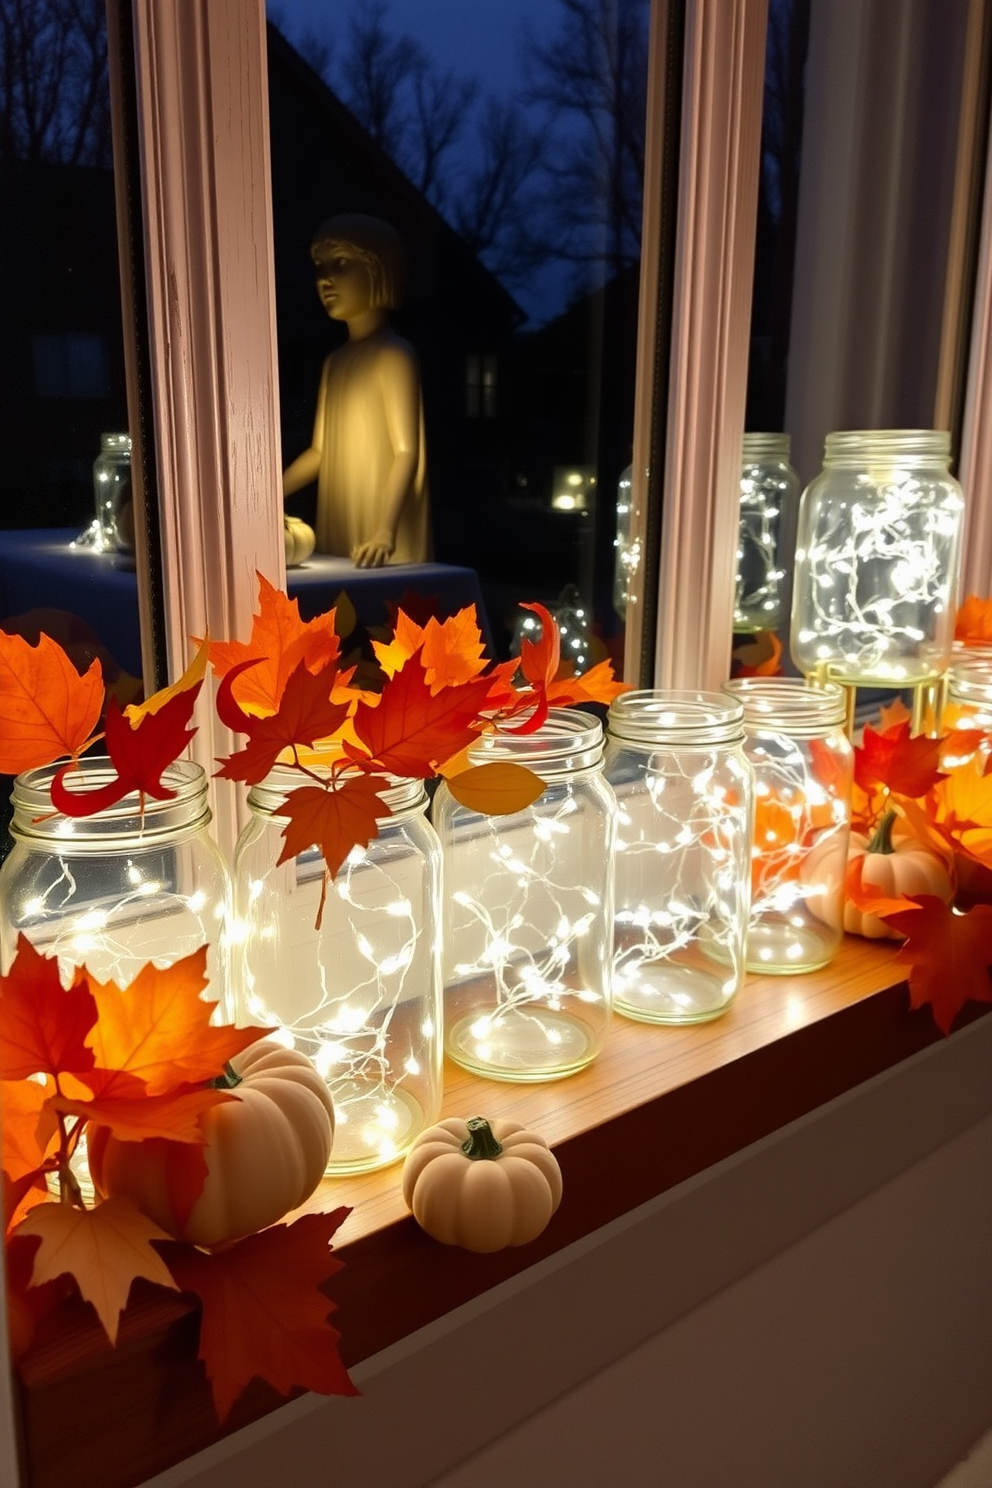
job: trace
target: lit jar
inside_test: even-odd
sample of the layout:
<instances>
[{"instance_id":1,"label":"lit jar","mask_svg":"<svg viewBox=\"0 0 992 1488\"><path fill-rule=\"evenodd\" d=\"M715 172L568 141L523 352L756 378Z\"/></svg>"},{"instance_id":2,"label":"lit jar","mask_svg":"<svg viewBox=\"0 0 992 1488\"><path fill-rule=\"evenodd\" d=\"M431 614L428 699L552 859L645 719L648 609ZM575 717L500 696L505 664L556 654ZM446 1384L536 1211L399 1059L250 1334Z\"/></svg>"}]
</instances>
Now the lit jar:
<instances>
[{"instance_id":1,"label":"lit jar","mask_svg":"<svg viewBox=\"0 0 992 1488\"><path fill-rule=\"evenodd\" d=\"M133 548L133 520L130 513L131 496L131 437L125 433L106 433L101 436L101 450L94 463L93 474L96 519L99 531L97 545L102 550L111 550L118 547Z\"/></svg>"},{"instance_id":2,"label":"lit jar","mask_svg":"<svg viewBox=\"0 0 992 1488\"><path fill-rule=\"evenodd\" d=\"M962 489L949 473L950 435L939 430L836 432L826 437L824 468L802 495L797 541L791 637L793 661L804 674L851 684L901 688L933 681L944 671L951 654L963 503Z\"/></svg>"},{"instance_id":3,"label":"lit jar","mask_svg":"<svg viewBox=\"0 0 992 1488\"><path fill-rule=\"evenodd\" d=\"M786 602L800 491L799 477L790 464L790 437L783 433L748 433L744 434L740 494L740 522L734 610L734 632L778 631L788 611Z\"/></svg>"},{"instance_id":4,"label":"lit jar","mask_svg":"<svg viewBox=\"0 0 992 1488\"><path fill-rule=\"evenodd\" d=\"M400 778L382 796L391 814L378 820L378 833L365 848L355 846L331 882L326 882L325 862L316 846L280 865L286 794L301 782L298 773L278 767L248 793L252 819L241 834L235 854L235 903L241 943L234 966L240 1020L281 1027L283 1042L308 1054L328 1085L334 1103L336 1130L327 1173L341 1175L382 1167L402 1157L419 1133L439 1117L441 1098L441 1014L438 934L441 854L436 835L425 817L427 799L422 780Z\"/></svg>"},{"instance_id":5,"label":"lit jar","mask_svg":"<svg viewBox=\"0 0 992 1488\"><path fill-rule=\"evenodd\" d=\"M625 1016L645 1022L677 1024L710 1020L727 1010L743 982L747 919L752 789L751 772L743 752L742 706L724 694L707 692L643 691L623 694L614 701L609 711L606 772L617 798L618 820L615 854L614 1007Z\"/></svg>"},{"instance_id":6,"label":"lit jar","mask_svg":"<svg viewBox=\"0 0 992 1488\"><path fill-rule=\"evenodd\" d=\"M980 733L984 736L977 747L984 760L992 753L992 656L981 660L972 659L955 661L946 675L946 698L943 711L942 722L945 729L952 737L955 732ZM945 767L962 763L976 751L969 749L961 752L953 751L953 759L944 758Z\"/></svg>"},{"instance_id":7,"label":"lit jar","mask_svg":"<svg viewBox=\"0 0 992 1488\"><path fill-rule=\"evenodd\" d=\"M50 788L56 765L18 775L11 795L13 848L0 869L0 930L4 968L9 968L20 932L41 952L58 955L65 979L71 968L83 965L97 978L126 986L147 960L165 967L207 944L208 995L220 1002L224 1017L230 1017L227 940L231 900L229 875L222 855L209 834L208 782L201 766L181 759L165 769L162 783L176 794L168 801L146 797L142 814L136 793L89 817L69 818L53 810ZM77 792L83 780L94 791L117 777L108 761L86 757L67 782Z\"/></svg>"},{"instance_id":8,"label":"lit jar","mask_svg":"<svg viewBox=\"0 0 992 1488\"><path fill-rule=\"evenodd\" d=\"M444 982L446 1051L455 1062L476 1073L507 1080L536 1081L567 1076L590 1063L602 1047L609 1025L612 905L610 865L615 815L614 797L603 776L603 737L600 722L582 710L554 709L541 729L525 735L497 732L484 736L470 754L472 764L508 761L528 766L546 787L536 802L525 810L502 816L482 815L456 803L443 781L434 800L434 818L444 849Z\"/></svg>"},{"instance_id":9,"label":"lit jar","mask_svg":"<svg viewBox=\"0 0 992 1488\"><path fill-rule=\"evenodd\" d=\"M743 703L747 753L755 776L755 809L751 872L751 906L747 944L748 970L787 974L811 971L829 962L841 943L855 753L845 733L846 699L844 688L832 683L819 688L794 678L746 678L726 683L726 690Z\"/></svg>"}]
</instances>

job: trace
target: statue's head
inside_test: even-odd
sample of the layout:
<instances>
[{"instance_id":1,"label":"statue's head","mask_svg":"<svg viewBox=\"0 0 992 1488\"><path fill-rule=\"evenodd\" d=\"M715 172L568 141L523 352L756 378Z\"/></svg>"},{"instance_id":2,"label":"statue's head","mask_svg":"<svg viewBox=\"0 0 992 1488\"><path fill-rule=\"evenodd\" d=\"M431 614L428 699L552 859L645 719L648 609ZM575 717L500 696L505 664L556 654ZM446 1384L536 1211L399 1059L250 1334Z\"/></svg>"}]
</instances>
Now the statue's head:
<instances>
[{"instance_id":1,"label":"statue's head","mask_svg":"<svg viewBox=\"0 0 992 1488\"><path fill-rule=\"evenodd\" d=\"M362 214L347 213L337 215L323 222L315 232L311 245L311 254L319 273L321 264L331 259L342 248L350 249L367 266L372 294L370 309L392 309L402 301L406 280L406 256L401 239L394 229L383 220Z\"/></svg>"}]
</instances>

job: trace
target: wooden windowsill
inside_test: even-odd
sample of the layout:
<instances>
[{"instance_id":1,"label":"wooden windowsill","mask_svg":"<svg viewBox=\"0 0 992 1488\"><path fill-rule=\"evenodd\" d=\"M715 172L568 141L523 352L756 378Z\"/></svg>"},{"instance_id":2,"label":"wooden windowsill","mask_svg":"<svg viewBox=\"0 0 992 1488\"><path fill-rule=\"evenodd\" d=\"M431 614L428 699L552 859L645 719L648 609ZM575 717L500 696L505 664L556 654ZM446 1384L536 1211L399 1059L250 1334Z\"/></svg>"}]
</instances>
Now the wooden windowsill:
<instances>
[{"instance_id":1,"label":"wooden windowsill","mask_svg":"<svg viewBox=\"0 0 992 1488\"><path fill-rule=\"evenodd\" d=\"M331 1282L344 1361L351 1367L483 1292L940 1039L929 1010L911 1012L893 946L848 939L832 966L803 978L750 977L735 1006L715 1023L673 1030L616 1020L603 1054L589 1069L564 1081L532 1086L484 1081L447 1066L444 1114L512 1117L541 1133L554 1147L564 1175L564 1200L545 1233L527 1246L486 1257L439 1245L423 1234L405 1209L399 1190L399 1165L356 1179L325 1182L307 1208L353 1205L336 1250L347 1265ZM195 1358L196 1319L192 1303L138 1282L115 1349L110 1349L89 1309L79 1304L69 1324L40 1337L21 1365L21 1406L29 1488L129 1488L284 1403L258 1380L245 1393L222 1432L216 1423L203 1371ZM970 1004L966 1017L989 1011Z\"/></svg>"}]
</instances>

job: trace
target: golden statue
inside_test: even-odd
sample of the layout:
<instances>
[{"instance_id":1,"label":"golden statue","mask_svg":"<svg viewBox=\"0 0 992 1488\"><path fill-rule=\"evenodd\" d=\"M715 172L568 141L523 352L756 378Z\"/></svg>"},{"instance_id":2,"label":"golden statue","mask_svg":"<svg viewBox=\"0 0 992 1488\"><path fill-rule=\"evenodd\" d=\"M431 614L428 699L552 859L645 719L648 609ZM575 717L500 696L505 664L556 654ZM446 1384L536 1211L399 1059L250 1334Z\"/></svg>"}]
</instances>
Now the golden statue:
<instances>
[{"instance_id":1,"label":"golden statue","mask_svg":"<svg viewBox=\"0 0 992 1488\"><path fill-rule=\"evenodd\" d=\"M316 534L319 551L351 558L358 567L377 567L387 563L423 562L430 557L430 530L422 398L418 363L412 346L393 332L387 312L400 302L406 272L402 245L393 228L378 219L357 214L333 216L317 230L311 248L320 300L330 318L346 323L349 340L326 358L321 374L312 442L284 471L283 488L285 498L317 479Z\"/></svg>"}]
</instances>

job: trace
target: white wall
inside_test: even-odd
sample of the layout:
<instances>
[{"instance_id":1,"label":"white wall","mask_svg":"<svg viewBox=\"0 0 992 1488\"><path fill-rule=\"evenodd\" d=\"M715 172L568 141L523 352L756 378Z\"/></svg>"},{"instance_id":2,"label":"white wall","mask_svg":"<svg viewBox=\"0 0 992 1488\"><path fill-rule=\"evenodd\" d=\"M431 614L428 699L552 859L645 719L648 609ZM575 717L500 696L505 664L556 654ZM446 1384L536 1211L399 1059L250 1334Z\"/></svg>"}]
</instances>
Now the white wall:
<instances>
[{"instance_id":1,"label":"white wall","mask_svg":"<svg viewBox=\"0 0 992 1488\"><path fill-rule=\"evenodd\" d=\"M992 1018L978 1023L591 1237L364 1364L354 1375L364 1393L359 1401L303 1399L152 1481L157 1488L294 1488L327 1483L342 1488L532 1488L664 1485L693 1488L931 1488L992 1421Z\"/></svg>"}]
</instances>

